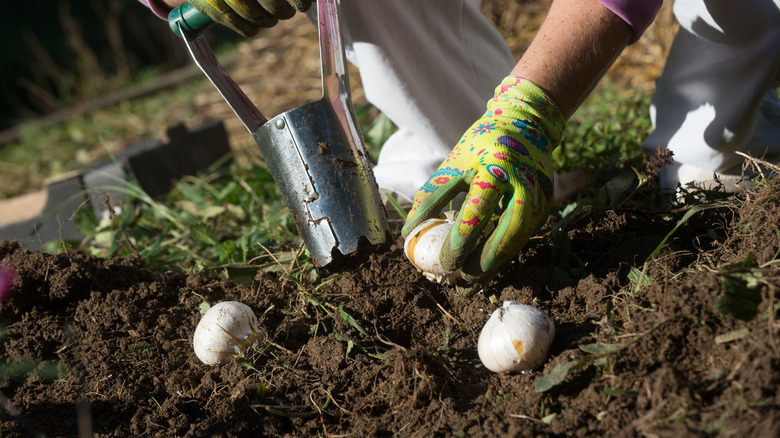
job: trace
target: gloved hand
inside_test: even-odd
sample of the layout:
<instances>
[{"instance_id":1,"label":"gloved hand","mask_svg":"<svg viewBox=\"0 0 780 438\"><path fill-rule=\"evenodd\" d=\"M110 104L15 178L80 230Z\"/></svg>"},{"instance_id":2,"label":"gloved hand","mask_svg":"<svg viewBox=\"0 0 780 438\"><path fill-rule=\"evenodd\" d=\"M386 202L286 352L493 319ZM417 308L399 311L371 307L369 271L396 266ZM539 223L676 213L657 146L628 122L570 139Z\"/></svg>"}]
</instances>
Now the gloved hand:
<instances>
[{"instance_id":1,"label":"gloved hand","mask_svg":"<svg viewBox=\"0 0 780 438\"><path fill-rule=\"evenodd\" d=\"M214 21L227 27L241 35L247 37L255 35L260 27L272 27L281 19L289 19L297 12L305 12L312 5L312 0L188 0L198 11L211 17Z\"/></svg>"},{"instance_id":2,"label":"gloved hand","mask_svg":"<svg viewBox=\"0 0 780 438\"><path fill-rule=\"evenodd\" d=\"M553 169L550 154L560 140L566 120L557 106L546 93L530 81L510 75L496 89L494 98L489 101L485 115L473 124L433 175L417 192L402 233L405 238L419 223L438 215L458 193L469 190L440 255L443 269L452 270L462 267L462 279L484 286L494 278L501 268L520 252L530 238L546 220L553 201ZM478 247L474 248L485 227L498 208L503 211L492 233Z\"/></svg>"}]
</instances>

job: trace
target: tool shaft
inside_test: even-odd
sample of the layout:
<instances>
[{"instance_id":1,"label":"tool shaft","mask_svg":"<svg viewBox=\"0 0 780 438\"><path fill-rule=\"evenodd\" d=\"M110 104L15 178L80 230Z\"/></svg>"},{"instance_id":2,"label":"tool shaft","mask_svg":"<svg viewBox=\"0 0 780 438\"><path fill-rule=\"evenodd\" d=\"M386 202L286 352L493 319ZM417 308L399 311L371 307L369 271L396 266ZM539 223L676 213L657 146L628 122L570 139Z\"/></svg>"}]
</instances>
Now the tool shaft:
<instances>
[{"instance_id":1,"label":"tool shaft","mask_svg":"<svg viewBox=\"0 0 780 438\"><path fill-rule=\"evenodd\" d=\"M212 83L247 129L252 135L268 121L257 108L230 76L222 68L205 39L202 35L197 35L186 29L180 20L179 25L179 31L194 61Z\"/></svg>"}]
</instances>

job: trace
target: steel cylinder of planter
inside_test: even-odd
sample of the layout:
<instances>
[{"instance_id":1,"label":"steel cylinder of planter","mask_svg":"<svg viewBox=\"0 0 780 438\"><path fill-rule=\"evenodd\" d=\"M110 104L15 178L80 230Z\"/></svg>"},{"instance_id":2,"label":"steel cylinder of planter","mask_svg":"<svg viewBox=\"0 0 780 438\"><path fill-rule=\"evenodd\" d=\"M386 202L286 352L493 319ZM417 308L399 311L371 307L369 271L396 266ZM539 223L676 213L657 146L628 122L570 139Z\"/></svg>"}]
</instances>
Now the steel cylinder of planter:
<instances>
[{"instance_id":1,"label":"steel cylinder of planter","mask_svg":"<svg viewBox=\"0 0 780 438\"><path fill-rule=\"evenodd\" d=\"M323 93L320 100L303 105L267 120L219 64L208 44L200 33L214 22L187 3L175 9L168 18L171 28L183 38L194 60L219 91L255 139L281 192L298 230L316 265L323 267L354 253L363 245L381 245L389 240L388 223L352 104L338 9L335 0L317 0Z\"/></svg>"}]
</instances>

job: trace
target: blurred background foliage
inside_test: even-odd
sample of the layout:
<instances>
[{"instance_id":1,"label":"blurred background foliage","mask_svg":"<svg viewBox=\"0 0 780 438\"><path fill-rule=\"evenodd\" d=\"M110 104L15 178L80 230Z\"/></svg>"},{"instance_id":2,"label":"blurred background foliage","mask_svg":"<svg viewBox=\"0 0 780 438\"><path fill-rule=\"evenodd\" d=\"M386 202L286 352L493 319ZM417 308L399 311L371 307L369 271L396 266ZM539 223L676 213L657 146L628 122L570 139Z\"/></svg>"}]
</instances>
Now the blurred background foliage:
<instances>
[{"instance_id":1,"label":"blurred background foliage","mask_svg":"<svg viewBox=\"0 0 780 438\"><path fill-rule=\"evenodd\" d=\"M5 2L4 38L0 39L0 49L4 55L0 59L0 129L5 129L26 119L38 117L105 94L143 80L151 74L171 70L188 64L189 58L164 23L136 1L120 0L36 0Z\"/></svg>"}]
</instances>

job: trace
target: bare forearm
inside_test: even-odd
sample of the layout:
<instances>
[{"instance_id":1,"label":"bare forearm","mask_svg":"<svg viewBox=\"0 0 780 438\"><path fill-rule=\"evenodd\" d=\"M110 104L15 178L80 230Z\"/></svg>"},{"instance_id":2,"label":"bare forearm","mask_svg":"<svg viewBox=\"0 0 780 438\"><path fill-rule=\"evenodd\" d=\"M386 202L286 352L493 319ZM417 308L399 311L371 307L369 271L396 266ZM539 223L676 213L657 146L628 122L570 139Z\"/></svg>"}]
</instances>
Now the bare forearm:
<instances>
[{"instance_id":1,"label":"bare forearm","mask_svg":"<svg viewBox=\"0 0 780 438\"><path fill-rule=\"evenodd\" d=\"M631 28L620 18L596 0L555 0L543 24L527 50L512 71L513 75L520 76L530 80L548 93L558 105L566 118L570 117L591 91L633 36Z\"/></svg>"}]
</instances>

